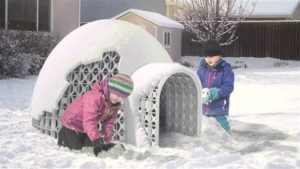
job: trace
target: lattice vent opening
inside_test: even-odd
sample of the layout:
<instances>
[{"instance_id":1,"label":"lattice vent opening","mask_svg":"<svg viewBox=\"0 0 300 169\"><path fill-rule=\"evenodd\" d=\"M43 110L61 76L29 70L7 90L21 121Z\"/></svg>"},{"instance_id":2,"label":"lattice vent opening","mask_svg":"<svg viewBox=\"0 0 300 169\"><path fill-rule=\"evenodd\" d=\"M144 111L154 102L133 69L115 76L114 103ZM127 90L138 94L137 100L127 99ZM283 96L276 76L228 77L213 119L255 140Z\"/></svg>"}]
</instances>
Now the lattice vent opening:
<instances>
[{"instance_id":1,"label":"lattice vent opening","mask_svg":"<svg viewBox=\"0 0 300 169\"><path fill-rule=\"evenodd\" d=\"M71 72L67 77L67 81L70 83L63 95L58 104L58 110L51 112L43 112L40 119L32 119L32 125L38 129L43 133L57 138L57 134L60 128L61 128L60 117L64 110L76 97L81 95L87 91L91 89L93 83L99 80L116 75L118 72L119 63L120 59L120 55L114 51L112 51L103 53L103 58L100 62L95 62L85 65L80 65ZM113 139L123 141L125 140L125 125L124 112L122 107L118 114L117 120L114 127L114 132Z\"/></svg>"}]
</instances>

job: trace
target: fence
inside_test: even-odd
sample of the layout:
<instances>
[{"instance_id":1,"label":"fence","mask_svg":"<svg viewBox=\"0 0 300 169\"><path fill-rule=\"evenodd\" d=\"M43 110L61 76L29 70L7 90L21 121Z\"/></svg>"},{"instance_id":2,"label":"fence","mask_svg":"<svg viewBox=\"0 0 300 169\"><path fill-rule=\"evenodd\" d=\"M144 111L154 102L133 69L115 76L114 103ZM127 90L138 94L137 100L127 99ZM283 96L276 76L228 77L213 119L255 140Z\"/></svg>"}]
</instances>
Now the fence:
<instances>
[{"instance_id":1,"label":"fence","mask_svg":"<svg viewBox=\"0 0 300 169\"><path fill-rule=\"evenodd\" d=\"M240 23L237 30L236 35L240 38L229 46L224 47L224 52L225 56L238 57L270 57L282 59L287 60L300 60L300 20L291 21L285 20L279 20L267 21L264 20L260 21L245 21ZM185 56L189 55L193 56L197 55L201 55L201 47L200 43L195 43L190 40L194 37L191 33L184 31L182 39L182 55Z\"/></svg>"}]
</instances>

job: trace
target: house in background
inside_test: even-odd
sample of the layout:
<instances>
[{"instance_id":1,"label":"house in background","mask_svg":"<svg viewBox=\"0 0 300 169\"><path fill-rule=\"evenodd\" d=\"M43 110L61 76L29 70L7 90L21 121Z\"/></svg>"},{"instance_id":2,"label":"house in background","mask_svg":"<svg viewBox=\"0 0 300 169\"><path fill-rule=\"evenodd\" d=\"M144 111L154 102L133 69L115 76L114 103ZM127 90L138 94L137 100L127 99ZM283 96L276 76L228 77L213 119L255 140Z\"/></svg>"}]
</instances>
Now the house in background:
<instances>
[{"instance_id":1,"label":"house in background","mask_svg":"<svg viewBox=\"0 0 300 169\"><path fill-rule=\"evenodd\" d=\"M40 31L54 32L61 37L63 37L71 31L80 26L80 4L81 0L0 0L0 29L11 30L17 30Z\"/></svg>"},{"instance_id":2,"label":"house in background","mask_svg":"<svg viewBox=\"0 0 300 169\"><path fill-rule=\"evenodd\" d=\"M176 3L175 1L177 0L166 0L166 10L167 10L166 12L166 16L170 18L175 20L176 18L175 19L176 7Z\"/></svg>"},{"instance_id":3,"label":"house in background","mask_svg":"<svg viewBox=\"0 0 300 169\"><path fill-rule=\"evenodd\" d=\"M164 47L168 52L171 57L172 57L173 61L177 61L181 55L181 45L182 31L185 27L183 25L169 18L158 13L134 9L130 9L128 10L123 12L115 16L114 19L118 19L126 21L137 25L146 30L156 38Z\"/></svg>"},{"instance_id":4,"label":"house in background","mask_svg":"<svg viewBox=\"0 0 300 169\"><path fill-rule=\"evenodd\" d=\"M93 0L0 0L0 29L9 30L19 30L42 31L56 32L62 38L67 34L81 25L90 22L101 19L106 19L111 18L122 12L132 8L154 12L166 15L166 4L165 0Z\"/></svg>"},{"instance_id":5,"label":"house in background","mask_svg":"<svg viewBox=\"0 0 300 169\"><path fill-rule=\"evenodd\" d=\"M170 0L94 0L0 0L0 29L9 30L17 30L40 31L54 32L61 39L73 30L86 23L101 19L109 19L129 9L140 9L134 12L132 11L127 14L119 18L130 22L138 24L140 23L144 25L146 30L150 32L157 40L161 42L172 58L176 60L181 54L181 32L184 27L180 24L165 17L167 12L169 11ZM150 11L148 12L141 12L143 11Z\"/></svg>"},{"instance_id":6,"label":"house in background","mask_svg":"<svg viewBox=\"0 0 300 169\"><path fill-rule=\"evenodd\" d=\"M159 41L165 48L173 59L176 60L181 56L181 33L184 26L170 19L165 16L167 12L170 2L163 0L100 0L0 0L0 29L11 30L49 31L58 35L61 39L71 31L86 23L101 19L110 19L118 14L118 18L138 25L143 27ZM132 8L139 10L128 10Z\"/></svg>"},{"instance_id":7,"label":"house in background","mask_svg":"<svg viewBox=\"0 0 300 169\"><path fill-rule=\"evenodd\" d=\"M101 19L106 19L111 18L129 9L136 9L148 11L158 13L162 15L166 16L166 5L165 0L81 0L81 16L80 20L81 24L87 23L93 21Z\"/></svg>"}]
</instances>

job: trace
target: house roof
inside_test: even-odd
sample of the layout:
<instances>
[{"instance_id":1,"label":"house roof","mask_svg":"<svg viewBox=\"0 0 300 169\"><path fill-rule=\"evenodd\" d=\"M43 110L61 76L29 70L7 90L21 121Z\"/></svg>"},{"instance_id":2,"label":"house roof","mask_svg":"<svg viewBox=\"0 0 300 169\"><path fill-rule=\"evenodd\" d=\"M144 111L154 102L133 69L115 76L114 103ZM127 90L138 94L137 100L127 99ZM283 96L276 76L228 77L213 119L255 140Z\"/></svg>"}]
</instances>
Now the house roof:
<instances>
[{"instance_id":1,"label":"house roof","mask_svg":"<svg viewBox=\"0 0 300 169\"><path fill-rule=\"evenodd\" d=\"M258 0L253 12L249 17L250 18L269 17L281 17L279 18L286 17L292 17L292 16L294 12L300 4L300 0Z\"/></svg>"},{"instance_id":2,"label":"house roof","mask_svg":"<svg viewBox=\"0 0 300 169\"><path fill-rule=\"evenodd\" d=\"M141 10L133 9L129 9L119 14L114 17L112 17L116 19L129 13L132 13L143 18L148 21L152 22L152 23L162 27L168 27L173 28L184 29L184 26L181 24L169 18L158 13Z\"/></svg>"}]
</instances>

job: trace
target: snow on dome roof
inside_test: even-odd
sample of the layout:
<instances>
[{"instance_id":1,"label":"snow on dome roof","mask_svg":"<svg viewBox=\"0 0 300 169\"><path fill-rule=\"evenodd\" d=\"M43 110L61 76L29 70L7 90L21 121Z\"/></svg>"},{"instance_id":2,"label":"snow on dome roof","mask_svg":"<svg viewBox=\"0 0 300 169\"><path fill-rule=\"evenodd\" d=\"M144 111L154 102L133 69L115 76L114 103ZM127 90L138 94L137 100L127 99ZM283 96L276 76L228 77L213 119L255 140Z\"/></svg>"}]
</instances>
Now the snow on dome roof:
<instances>
[{"instance_id":1,"label":"snow on dome roof","mask_svg":"<svg viewBox=\"0 0 300 169\"><path fill-rule=\"evenodd\" d=\"M118 68L119 72L127 74L131 74L140 67L146 64L154 62L160 62L171 63L172 61L169 55L157 40L149 33L136 25L120 20L108 19L110 20L100 20L89 23L76 29L67 35L53 50L48 57L41 70L35 85L31 105L31 116L36 119L38 119L42 112L45 111L51 112L57 109L58 101L61 98L69 83L66 78L70 72L80 65L85 65L94 62L103 60L103 52L114 51L120 55L119 67Z\"/></svg>"},{"instance_id":2,"label":"snow on dome roof","mask_svg":"<svg viewBox=\"0 0 300 169\"><path fill-rule=\"evenodd\" d=\"M133 92L129 97L130 98L140 98L140 95L146 95L144 94L148 92L148 89L144 87L147 86L151 86L152 88L156 85L157 85L160 80L164 77L168 77L173 74L176 73L180 73L180 72L188 74L195 80L193 81L199 81L198 77L197 76L192 70L177 63L150 63L136 70L132 75L132 79L137 81L135 84L135 88ZM147 72L150 72L146 74L148 75L146 76L143 75Z\"/></svg>"},{"instance_id":3,"label":"snow on dome roof","mask_svg":"<svg viewBox=\"0 0 300 169\"><path fill-rule=\"evenodd\" d=\"M134 9L129 9L119 14L112 18L116 19L130 12L143 18L159 26L166 27L182 29L184 29L184 26L181 24L169 18L158 13L146 11Z\"/></svg>"}]
</instances>

